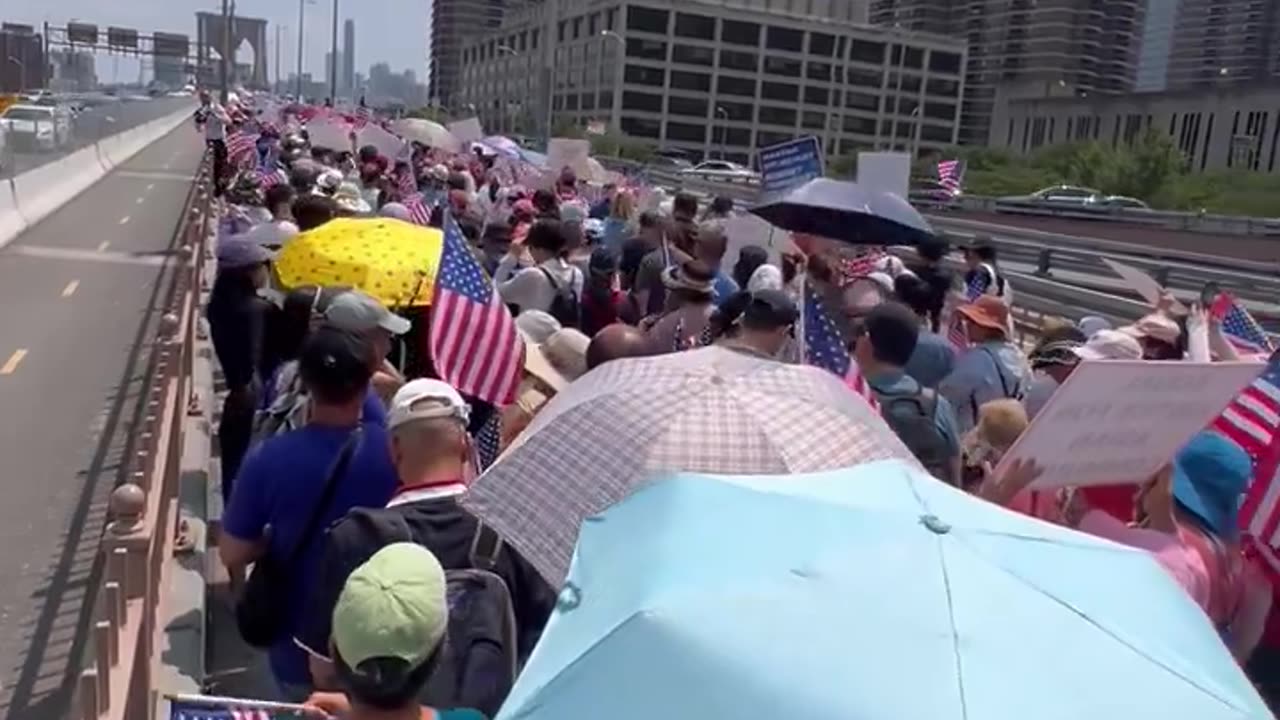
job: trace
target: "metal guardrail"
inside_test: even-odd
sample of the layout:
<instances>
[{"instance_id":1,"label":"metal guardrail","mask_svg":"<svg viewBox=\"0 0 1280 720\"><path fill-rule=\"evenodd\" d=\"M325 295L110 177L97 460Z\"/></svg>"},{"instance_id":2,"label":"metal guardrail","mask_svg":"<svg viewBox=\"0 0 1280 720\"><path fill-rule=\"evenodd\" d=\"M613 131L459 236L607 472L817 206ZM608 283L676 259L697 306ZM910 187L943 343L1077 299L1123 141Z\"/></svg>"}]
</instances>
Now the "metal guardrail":
<instances>
[{"instance_id":1,"label":"metal guardrail","mask_svg":"<svg viewBox=\"0 0 1280 720\"><path fill-rule=\"evenodd\" d=\"M144 720L152 715L153 673L164 628L158 625L165 560L172 555L178 533L177 503L184 424L188 413L200 411L191 387L205 241L210 227L209 166L204 162L188 196L182 224L171 245L176 262L164 300L151 312L162 312L148 362L142 420L133 438L129 479L112 492L108 506L112 517L101 542L102 584L88 591L94 603L91 633L70 716L79 720Z\"/></svg>"}]
</instances>

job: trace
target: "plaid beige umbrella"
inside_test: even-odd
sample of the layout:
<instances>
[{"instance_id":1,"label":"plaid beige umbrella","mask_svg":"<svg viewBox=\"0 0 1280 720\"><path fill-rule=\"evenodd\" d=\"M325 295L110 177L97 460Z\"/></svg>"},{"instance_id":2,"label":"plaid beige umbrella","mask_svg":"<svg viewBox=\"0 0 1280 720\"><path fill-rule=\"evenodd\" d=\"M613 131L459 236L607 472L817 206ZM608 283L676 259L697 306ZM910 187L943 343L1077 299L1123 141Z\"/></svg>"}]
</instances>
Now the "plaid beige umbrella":
<instances>
[{"instance_id":1,"label":"plaid beige umbrella","mask_svg":"<svg viewBox=\"0 0 1280 720\"><path fill-rule=\"evenodd\" d=\"M665 470L733 474L787 474L840 468L887 458L915 459L873 409L829 372L810 367L784 364L718 346L693 351L610 362L582 377L552 399L500 459L475 481L462 503L503 536L556 588L566 576L581 522L627 496L636 485Z\"/></svg>"}]
</instances>

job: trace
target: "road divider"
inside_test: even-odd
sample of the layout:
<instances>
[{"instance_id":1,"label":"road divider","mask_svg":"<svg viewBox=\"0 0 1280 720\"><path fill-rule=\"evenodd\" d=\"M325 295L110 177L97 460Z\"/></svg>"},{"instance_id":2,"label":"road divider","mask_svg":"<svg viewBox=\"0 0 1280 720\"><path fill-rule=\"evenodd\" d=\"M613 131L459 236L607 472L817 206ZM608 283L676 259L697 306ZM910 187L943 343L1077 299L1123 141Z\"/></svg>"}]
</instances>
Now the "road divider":
<instances>
[{"instance_id":1,"label":"road divider","mask_svg":"<svg viewBox=\"0 0 1280 720\"><path fill-rule=\"evenodd\" d=\"M41 221L146 147L168 134L191 117L192 108L183 109L98 141L57 160L27 171L10 180L0 182L0 247L5 246L25 230Z\"/></svg>"}]
</instances>

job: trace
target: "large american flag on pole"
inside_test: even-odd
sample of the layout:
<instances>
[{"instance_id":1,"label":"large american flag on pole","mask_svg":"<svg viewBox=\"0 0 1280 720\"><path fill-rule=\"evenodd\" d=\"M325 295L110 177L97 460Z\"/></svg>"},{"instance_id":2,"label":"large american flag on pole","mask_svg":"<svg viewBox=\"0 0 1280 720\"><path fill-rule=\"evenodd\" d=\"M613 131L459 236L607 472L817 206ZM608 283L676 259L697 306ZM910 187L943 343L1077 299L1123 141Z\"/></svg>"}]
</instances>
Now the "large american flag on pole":
<instances>
[{"instance_id":1,"label":"large american flag on pole","mask_svg":"<svg viewBox=\"0 0 1280 720\"><path fill-rule=\"evenodd\" d=\"M1228 341L1240 355L1266 357L1273 349L1270 339L1255 318L1233 297L1226 293L1220 293L1210 307L1210 315L1221 323L1223 333Z\"/></svg>"},{"instance_id":2,"label":"large american flag on pole","mask_svg":"<svg viewBox=\"0 0 1280 720\"><path fill-rule=\"evenodd\" d=\"M802 350L802 362L829 371L841 378L846 386L862 397L879 412L879 405L865 378L850 357L845 339L822 299L810 284L806 283L801 323L803 333Z\"/></svg>"},{"instance_id":3,"label":"large american flag on pole","mask_svg":"<svg viewBox=\"0 0 1280 720\"><path fill-rule=\"evenodd\" d=\"M235 130L229 134L226 142L229 165L236 167L252 167L256 152L257 135L241 130Z\"/></svg>"},{"instance_id":4,"label":"large american flag on pole","mask_svg":"<svg viewBox=\"0 0 1280 720\"><path fill-rule=\"evenodd\" d=\"M1224 435L1242 448L1253 461L1253 477L1240 512L1241 529L1249 541L1245 545L1260 557L1275 582L1280 583L1280 465L1280 352L1275 352L1259 377L1237 395L1219 417L1211 423L1210 428Z\"/></svg>"},{"instance_id":5,"label":"large american flag on pole","mask_svg":"<svg viewBox=\"0 0 1280 720\"><path fill-rule=\"evenodd\" d=\"M961 160L944 160L937 163L936 168L939 184L949 192L953 196L960 194L962 186L963 172L963 165Z\"/></svg>"},{"instance_id":6,"label":"large american flag on pole","mask_svg":"<svg viewBox=\"0 0 1280 720\"><path fill-rule=\"evenodd\" d=\"M452 216L445 216L444 237L431 314L430 347L435 367L440 376L460 392L500 407L511 404L515 399L523 370L525 346L510 313L471 252L464 235Z\"/></svg>"}]
</instances>

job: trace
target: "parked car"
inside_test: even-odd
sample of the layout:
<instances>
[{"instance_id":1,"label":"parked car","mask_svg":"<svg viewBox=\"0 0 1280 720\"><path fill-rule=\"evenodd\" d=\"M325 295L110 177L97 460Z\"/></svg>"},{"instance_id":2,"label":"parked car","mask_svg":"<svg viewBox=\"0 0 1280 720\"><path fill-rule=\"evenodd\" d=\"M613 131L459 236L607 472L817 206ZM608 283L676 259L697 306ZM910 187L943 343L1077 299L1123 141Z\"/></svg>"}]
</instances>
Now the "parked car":
<instances>
[{"instance_id":1,"label":"parked car","mask_svg":"<svg viewBox=\"0 0 1280 720\"><path fill-rule=\"evenodd\" d=\"M1136 198L1125 196L1104 196L1100 195L1093 198L1091 203L1096 206L1109 209L1142 210L1150 210L1150 206L1145 202Z\"/></svg>"},{"instance_id":2,"label":"parked car","mask_svg":"<svg viewBox=\"0 0 1280 720\"><path fill-rule=\"evenodd\" d=\"M55 107L22 104L9 107L0 116L0 122L8 132L9 139L16 149L28 148L41 151L54 151L64 146L71 139L70 113Z\"/></svg>"},{"instance_id":3,"label":"parked car","mask_svg":"<svg viewBox=\"0 0 1280 720\"><path fill-rule=\"evenodd\" d=\"M649 166L660 170L676 172L681 172L692 168L694 164L684 158L665 155L656 155L648 161Z\"/></svg>"},{"instance_id":4,"label":"parked car","mask_svg":"<svg viewBox=\"0 0 1280 720\"><path fill-rule=\"evenodd\" d=\"M683 176L694 176L709 180L716 180L734 182L758 182L759 174L747 167L731 162L723 160L708 160L680 171Z\"/></svg>"},{"instance_id":5,"label":"parked car","mask_svg":"<svg viewBox=\"0 0 1280 720\"><path fill-rule=\"evenodd\" d=\"M1055 185L1037 191L1025 196L1010 196L999 198L999 202L1022 203L1055 205L1078 205L1082 206L1092 201L1095 196L1103 195L1098 190L1085 187L1069 185Z\"/></svg>"}]
</instances>

